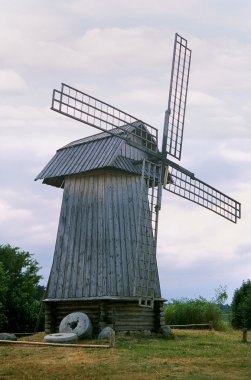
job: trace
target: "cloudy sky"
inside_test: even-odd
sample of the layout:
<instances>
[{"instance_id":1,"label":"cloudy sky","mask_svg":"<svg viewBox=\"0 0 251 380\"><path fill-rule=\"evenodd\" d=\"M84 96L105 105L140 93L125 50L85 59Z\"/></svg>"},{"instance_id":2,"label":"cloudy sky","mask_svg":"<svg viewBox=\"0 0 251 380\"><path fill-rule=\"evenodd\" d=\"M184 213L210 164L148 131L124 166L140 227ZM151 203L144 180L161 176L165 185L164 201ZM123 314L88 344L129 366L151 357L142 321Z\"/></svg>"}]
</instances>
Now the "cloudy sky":
<instances>
[{"instance_id":1,"label":"cloudy sky","mask_svg":"<svg viewBox=\"0 0 251 380\"><path fill-rule=\"evenodd\" d=\"M72 141L96 132L75 121L66 118L50 110L52 88L59 88L61 82L65 82L132 114L162 131L164 112L167 106L174 32L186 37L193 52L181 165L194 172L196 176L242 203L242 219L236 225L201 207L165 191L160 219L158 253L162 294L165 298L196 297L200 295L211 299L219 285L227 285L230 303L234 289L251 276L251 126L251 2L247 0L71 0L0 0L0 202L0 244L10 244L32 253L42 267L41 272L46 282L52 261L63 190L44 185L34 179L58 148Z\"/></svg>"}]
</instances>

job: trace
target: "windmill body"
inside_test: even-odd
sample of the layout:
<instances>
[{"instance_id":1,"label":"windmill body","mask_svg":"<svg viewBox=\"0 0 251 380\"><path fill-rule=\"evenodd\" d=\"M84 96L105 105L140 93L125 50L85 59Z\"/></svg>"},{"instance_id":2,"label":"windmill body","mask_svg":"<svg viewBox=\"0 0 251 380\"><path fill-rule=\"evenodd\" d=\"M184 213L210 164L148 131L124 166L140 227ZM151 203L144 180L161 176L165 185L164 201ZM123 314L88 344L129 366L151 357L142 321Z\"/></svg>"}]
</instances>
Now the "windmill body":
<instances>
[{"instance_id":1,"label":"windmill body","mask_svg":"<svg viewBox=\"0 0 251 380\"><path fill-rule=\"evenodd\" d=\"M52 267L47 288L46 304L46 332L55 332L64 316L73 311L83 311L89 315L97 332L104 325L110 325L118 332L137 330L158 331L163 322L163 306L164 300L161 296L156 255L158 223L158 215L161 207L162 191L167 190L204 207L234 222L240 217L240 204L233 199L204 182L196 178L194 174L169 159L169 155L180 161L181 155L191 52L187 46L187 41L176 34L175 38L171 80L168 107L165 116L162 150L158 150L158 131L153 127L124 112L67 85L63 84L60 91L54 90L52 105L52 109L71 118L92 126L102 131L98 134L73 142L60 149L37 177L47 184L64 189L61 211Z\"/></svg>"},{"instance_id":2,"label":"windmill body","mask_svg":"<svg viewBox=\"0 0 251 380\"><path fill-rule=\"evenodd\" d=\"M55 330L63 313L77 309L87 312L96 323L96 329L101 325L100 316L103 312L103 323L112 325L117 331L138 329L139 325L143 323L143 328L153 330L159 323L159 317L155 318L153 309L145 311L138 306L139 297L153 297L159 313L162 303L156 257L156 239L153 234L152 219L149 207L148 192L149 185L142 178L142 160L147 159L147 154L129 145L122 139L106 133L101 133L72 143L60 149L36 179L43 179L46 184L64 188L62 204L53 262L45 301L47 308L47 331ZM135 324L128 325L128 320L132 319L133 314ZM114 313L122 315L114 320ZM127 126L132 132L135 126ZM52 309L57 316L54 321ZM136 261L136 255L140 253L140 258ZM142 207L142 203L148 206Z\"/></svg>"}]
</instances>

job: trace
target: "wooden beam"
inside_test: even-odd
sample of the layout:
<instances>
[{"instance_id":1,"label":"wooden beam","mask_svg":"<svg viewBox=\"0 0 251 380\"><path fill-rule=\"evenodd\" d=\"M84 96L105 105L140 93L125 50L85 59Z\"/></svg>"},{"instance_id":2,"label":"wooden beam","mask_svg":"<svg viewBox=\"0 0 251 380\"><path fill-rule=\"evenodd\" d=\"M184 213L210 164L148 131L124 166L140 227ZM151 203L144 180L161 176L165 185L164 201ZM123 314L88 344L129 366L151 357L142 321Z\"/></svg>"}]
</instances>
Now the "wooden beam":
<instances>
[{"instance_id":1,"label":"wooden beam","mask_svg":"<svg viewBox=\"0 0 251 380\"><path fill-rule=\"evenodd\" d=\"M67 343L69 344L63 343L55 343L41 342L21 341L20 341L0 340L0 345L1 343L6 344L22 345L39 346L45 346L64 347L83 348L110 348L113 346L110 344L104 344L100 345L96 344L75 344Z\"/></svg>"}]
</instances>

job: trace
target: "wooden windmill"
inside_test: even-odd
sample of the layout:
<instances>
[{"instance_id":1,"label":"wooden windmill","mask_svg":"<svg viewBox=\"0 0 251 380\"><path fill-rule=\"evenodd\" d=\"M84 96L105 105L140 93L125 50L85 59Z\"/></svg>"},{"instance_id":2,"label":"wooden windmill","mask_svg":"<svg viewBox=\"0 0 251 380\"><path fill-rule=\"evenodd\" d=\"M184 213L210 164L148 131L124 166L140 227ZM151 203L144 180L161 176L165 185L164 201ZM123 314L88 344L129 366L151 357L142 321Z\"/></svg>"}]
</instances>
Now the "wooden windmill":
<instances>
[{"instance_id":1,"label":"wooden windmill","mask_svg":"<svg viewBox=\"0 0 251 380\"><path fill-rule=\"evenodd\" d=\"M156 256L158 216L161 205L162 189L167 190L202 206L236 223L240 215L240 204L231 198L198 179L191 172L172 161L169 157L180 160L182 151L183 133L191 55L185 39L176 33L175 38L168 108L165 115L162 150L158 149L158 129L114 107L63 83L60 91L54 89L52 103L53 110L102 131L101 133L73 142L60 149L37 177L47 184L58 187L64 188L63 198L54 256L45 302L46 308L46 332L56 332L61 319L71 311L82 311L89 315L96 330L105 325L111 325L116 331L145 330L158 330L163 322L162 309L164 300L161 296Z\"/></svg>"}]
</instances>

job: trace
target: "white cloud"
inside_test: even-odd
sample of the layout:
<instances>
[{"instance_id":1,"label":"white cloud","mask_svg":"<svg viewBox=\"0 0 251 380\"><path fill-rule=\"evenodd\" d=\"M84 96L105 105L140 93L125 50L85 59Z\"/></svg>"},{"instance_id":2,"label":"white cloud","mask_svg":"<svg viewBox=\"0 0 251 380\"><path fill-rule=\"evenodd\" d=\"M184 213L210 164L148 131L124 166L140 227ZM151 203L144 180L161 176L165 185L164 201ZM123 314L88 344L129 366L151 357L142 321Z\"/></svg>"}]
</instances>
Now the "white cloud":
<instances>
[{"instance_id":1,"label":"white cloud","mask_svg":"<svg viewBox=\"0 0 251 380\"><path fill-rule=\"evenodd\" d=\"M2 54L2 58L6 65L12 65L14 58L18 65L31 67L57 69L86 70L93 72L126 68L126 70L131 67L135 69L164 64L163 62L168 54L168 48L165 31L141 26L142 27L124 28L115 27L111 28L96 28L85 31L79 36L67 40L45 39L37 40L30 36L24 36L13 33L9 40L13 37L13 41L17 42L16 47L11 43L0 43Z\"/></svg>"},{"instance_id":2,"label":"white cloud","mask_svg":"<svg viewBox=\"0 0 251 380\"><path fill-rule=\"evenodd\" d=\"M53 156L57 149L76 139L81 138L93 132L93 128L84 126L84 124L75 121L51 111L49 108L28 106L19 106L15 107L6 105L7 106L0 106L0 123L1 139L0 141L1 153L8 160L8 154L19 154L22 158L24 154L34 157L43 157L44 160Z\"/></svg>"},{"instance_id":3,"label":"white cloud","mask_svg":"<svg viewBox=\"0 0 251 380\"><path fill-rule=\"evenodd\" d=\"M6 94L17 93L21 93L27 89L27 85L25 80L18 74L14 71L10 69L5 69L7 70L0 70L0 93Z\"/></svg>"},{"instance_id":4,"label":"white cloud","mask_svg":"<svg viewBox=\"0 0 251 380\"><path fill-rule=\"evenodd\" d=\"M27 106L23 105L18 107L14 107L10 105L4 105L0 107L0 119L2 119L2 121L11 121L15 120L19 123L21 121L23 126L25 126L25 124L28 120L35 121L40 120L44 118L44 114L48 111L46 110L42 110L38 108L30 106ZM3 128L3 123L1 125Z\"/></svg>"},{"instance_id":5,"label":"white cloud","mask_svg":"<svg viewBox=\"0 0 251 380\"><path fill-rule=\"evenodd\" d=\"M183 16L194 7L198 8L201 3L197 0L185 0L187 2L179 1L168 3L164 0L136 0L138 1L130 0L118 3L116 0L111 0L108 2L96 0L88 0L84 1L80 0L76 0L66 4L66 12L72 12L76 15L80 15L94 19L102 19L106 15L107 19L110 20L115 18L117 19L121 17L132 17L141 16L142 18L147 17L157 17L164 16L164 14L168 14L172 16L178 15Z\"/></svg>"},{"instance_id":6,"label":"white cloud","mask_svg":"<svg viewBox=\"0 0 251 380\"><path fill-rule=\"evenodd\" d=\"M5 243L13 242L14 245L24 245L28 235L29 237L29 244L38 244L42 245L54 242L57 226L57 221L55 217L50 220L47 220L47 211L51 210L56 217L58 217L60 200L60 191L57 196L59 196L57 201L51 197L46 198L39 196L39 188L37 193L28 190L33 184L31 178L29 183L26 184L26 188L21 188L16 191L8 188L2 188L0 192L0 228L1 226L0 240ZM2 230L6 231L3 236ZM54 234L50 233L54 230Z\"/></svg>"},{"instance_id":7,"label":"white cloud","mask_svg":"<svg viewBox=\"0 0 251 380\"><path fill-rule=\"evenodd\" d=\"M16 208L15 206L14 210L11 206L12 205L2 201L1 200L0 205L1 223L5 224L5 226L7 222L12 222L15 217L15 220L20 222L21 219L22 223L26 220L30 218L31 212L30 210L20 208Z\"/></svg>"},{"instance_id":8,"label":"white cloud","mask_svg":"<svg viewBox=\"0 0 251 380\"><path fill-rule=\"evenodd\" d=\"M251 162L251 152L249 151L245 151L243 145L241 149L237 147L231 147L231 145L229 146L230 145L226 143L222 143L221 146L219 154L224 158L222 159L229 161L229 162L240 163L245 163L247 164Z\"/></svg>"},{"instance_id":9,"label":"white cloud","mask_svg":"<svg viewBox=\"0 0 251 380\"><path fill-rule=\"evenodd\" d=\"M162 207L160 219L158 253L158 258L162 288L164 295L169 297L184 296L197 296L201 295L212 296L214 288L219 284L227 284L229 289L230 303L234 288L241 285L242 280L248 278L251 269L251 265L248 260L251 250L251 243L249 231L251 220L251 206L250 202L251 180L245 184L239 184L238 193L228 193L242 202L243 210L242 220L237 225L229 222L211 212L167 192L164 195L164 202ZM248 256L243 260L242 254L244 245Z\"/></svg>"},{"instance_id":10,"label":"white cloud","mask_svg":"<svg viewBox=\"0 0 251 380\"><path fill-rule=\"evenodd\" d=\"M190 91L189 94L189 103L192 105L198 106L215 107L221 106L221 108L224 104L224 102L220 99L218 98L202 92L196 91Z\"/></svg>"}]
</instances>

